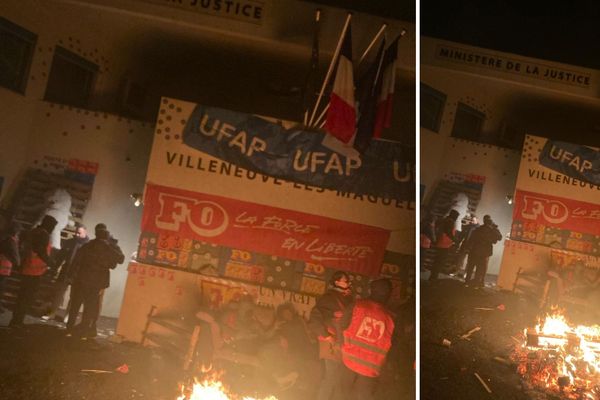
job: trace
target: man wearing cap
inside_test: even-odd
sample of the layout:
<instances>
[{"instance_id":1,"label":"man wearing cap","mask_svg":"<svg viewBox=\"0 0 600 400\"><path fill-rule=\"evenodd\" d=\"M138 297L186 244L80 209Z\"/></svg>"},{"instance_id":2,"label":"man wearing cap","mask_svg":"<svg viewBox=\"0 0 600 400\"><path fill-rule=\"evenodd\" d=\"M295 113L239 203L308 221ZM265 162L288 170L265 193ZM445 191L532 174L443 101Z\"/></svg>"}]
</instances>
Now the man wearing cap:
<instances>
[{"instance_id":1,"label":"man wearing cap","mask_svg":"<svg viewBox=\"0 0 600 400\"><path fill-rule=\"evenodd\" d=\"M472 284L477 288L484 286L484 281L487 270L489 258L493 253L493 245L502 239L502 235L499 231L497 225L494 223L489 215L485 215L483 219L483 225L475 229L470 236L466 245L467 253L468 251L467 270L464 284L468 286ZM475 268L475 279L471 282L471 276Z\"/></svg>"},{"instance_id":2,"label":"man wearing cap","mask_svg":"<svg viewBox=\"0 0 600 400\"><path fill-rule=\"evenodd\" d=\"M310 330L317 336L319 345L319 356L324 365L324 371L317 394L317 400L328 400L332 398L341 398L341 375L343 368L340 349L341 343L339 339L341 335L340 322L345 310L352 303L352 294L350 277L345 271L336 271L330 280L330 288L317 301L311 312L308 324Z\"/></svg>"},{"instance_id":3,"label":"man wearing cap","mask_svg":"<svg viewBox=\"0 0 600 400\"><path fill-rule=\"evenodd\" d=\"M95 238L82 246L77 253L73 262L76 273L73 283L67 326L68 333L71 331L81 305L83 303L84 308L81 322L77 329L82 338L96 337L96 322L99 316L102 296L104 290L110 286L110 271L124 261L124 256L116 240L112 238L104 223L95 226Z\"/></svg>"},{"instance_id":4,"label":"man wearing cap","mask_svg":"<svg viewBox=\"0 0 600 400\"><path fill-rule=\"evenodd\" d=\"M392 282L388 279L381 279L370 282L370 298L357 300L352 307L347 309L341 322L342 327L347 326L343 333L342 359L346 368L342 375L342 386L345 393L344 399L356 398L362 400L373 399L375 384L392 343L392 337L394 330L394 324L392 313L387 309L386 305L392 293Z\"/></svg>"}]
</instances>

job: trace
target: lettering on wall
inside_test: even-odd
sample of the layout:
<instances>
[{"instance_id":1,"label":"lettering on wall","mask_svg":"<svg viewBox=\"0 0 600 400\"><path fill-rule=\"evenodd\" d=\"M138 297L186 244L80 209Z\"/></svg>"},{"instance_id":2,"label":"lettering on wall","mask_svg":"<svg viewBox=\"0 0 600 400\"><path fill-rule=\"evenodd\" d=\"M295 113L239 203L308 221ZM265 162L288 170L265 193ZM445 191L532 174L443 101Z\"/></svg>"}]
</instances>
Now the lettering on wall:
<instances>
[{"instance_id":1,"label":"lettering on wall","mask_svg":"<svg viewBox=\"0 0 600 400\"><path fill-rule=\"evenodd\" d=\"M262 25L265 12L265 2L254 0L143 0L147 2L185 10L192 12L196 12L240 21L258 25Z\"/></svg>"},{"instance_id":2,"label":"lettering on wall","mask_svg":"<svg viewBox=\"0 0 600 400\"><path fill-rule=\"evenodd\" d=\"M560 68L539 63L535 63L524 59L514 58L504 56L480 51L445 45L437 45L434 57L439 60L456 64L461 64L481 68L486 68L495 71L514 74L519 76L561 84L586 88L590 88L591 74L573 69Z\"/></svg>"}]
</instances>

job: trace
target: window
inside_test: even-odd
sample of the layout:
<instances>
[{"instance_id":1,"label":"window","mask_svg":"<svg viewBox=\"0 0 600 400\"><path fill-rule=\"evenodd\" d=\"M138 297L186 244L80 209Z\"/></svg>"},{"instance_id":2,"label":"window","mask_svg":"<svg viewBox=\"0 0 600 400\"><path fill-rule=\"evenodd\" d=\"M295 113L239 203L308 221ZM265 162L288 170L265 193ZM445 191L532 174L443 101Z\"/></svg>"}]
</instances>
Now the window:
<instances>
[{"instance_id":1,"label":"window","mask_svg":"<svg viewBox=\"0 0 600 400\"><path fill-rule=\"evenodd\" d=\"M518 149L522 148L522 146L525 134L525 131L512 122L503 121L498 139L498 145L514 149Z\"/></svg>"},{"instance_id":2,"label":"window","mask_svg":"<svg viewBox=\"0 0 600 400\"><path fill-rule=\"evenodd\" d=\"M21 93L25 93L28 74L32 59L37 37L34 33L30 32L19 26L1 17L0 18L0 85L11 90Z\"/></svg>"},{"instance_id":3,"label":"window","mask_svg":"<svg viewBox=\"0 0 600 400\"><path fill-rule=\"evenodd\" d=\"M57 45L55 50L44 99L51 102L61 103L83 108L87 106L94 82L99 69L97 65Z\"/></svg>"},{"instance_id":4,"label":"window","mask_svg":"<svg viewBox=\"0 0 600 400\"><path fill-rule=\"evenodd\" d=\"M446 95L422 83L420 84L420 125L422 127L435 132L439 132L443 112L446 100Z\"/></svg>"},{"instance_id":5,"label":"window","mask_svg":"<svg viewBox=\"0 0 600 400\"><path fill-rule=\"evenodd\" d=\"M480 137L483 123L485 119L485 114L471 107L459 102L457 108L452 132L452 136L458 138L474 141L480 141Z\"/></svg>"}]
</instances>

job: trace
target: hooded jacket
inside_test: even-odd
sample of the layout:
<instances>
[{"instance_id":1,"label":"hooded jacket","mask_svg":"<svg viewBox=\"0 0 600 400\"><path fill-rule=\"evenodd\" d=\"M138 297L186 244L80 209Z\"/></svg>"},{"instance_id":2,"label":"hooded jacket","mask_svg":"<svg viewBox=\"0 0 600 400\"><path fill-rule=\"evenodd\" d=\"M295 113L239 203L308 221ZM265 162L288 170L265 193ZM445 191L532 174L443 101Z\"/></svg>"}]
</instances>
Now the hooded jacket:
<instances>
[{"instance_id":1,"label":"hooded jacket","mask_svg":"<svg viewBox=\"0 0 600 400\"><path fill-rule=\"evenodd\" d=\"M76 253L72 268L76 271L74 282L84 287L94 289L104 289L110 287L110 270L116 268L116 266L124 261L124 256L119 246L110 240L95 238L82 246Z\"/></svg>"}]
</instances>

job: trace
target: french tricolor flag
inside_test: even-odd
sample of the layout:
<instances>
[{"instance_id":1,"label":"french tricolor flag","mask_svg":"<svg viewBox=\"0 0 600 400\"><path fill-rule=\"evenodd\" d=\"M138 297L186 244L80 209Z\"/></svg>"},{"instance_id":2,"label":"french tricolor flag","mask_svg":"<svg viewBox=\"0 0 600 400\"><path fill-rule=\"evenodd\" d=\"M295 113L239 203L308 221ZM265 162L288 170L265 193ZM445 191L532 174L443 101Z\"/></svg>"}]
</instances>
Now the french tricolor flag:
<instances>
[{"instance_id":1,"label":"french tricolor flag","mask_svg":"<svg viewBox=\"0 0 600 400\"><path fill-rule=\"evenodd\" d=\"M351 26L348 25L338 59L337 70L332 92L330 98L330 102L325 125L325 129L331 134L344 143L348 143L355 133L356 123L356 115L354 89L354 81L352 59Z\"/></svg>"},{"instance_id":2,"label":"french tricolor flag","mask_svg":"<svg viewBox=\"0 0 600 400\"><path fill-rule=\"evenodd\" d=\"M373 137L377 138L381 137L382 128L389 128L391 125L391 121L393 98L395 83L395 74L398 55L398 45L399 37L386 49L382 63L382 86L377 106L377 110L374 129L373 132Z\"/></svg>"}]
</instances>

